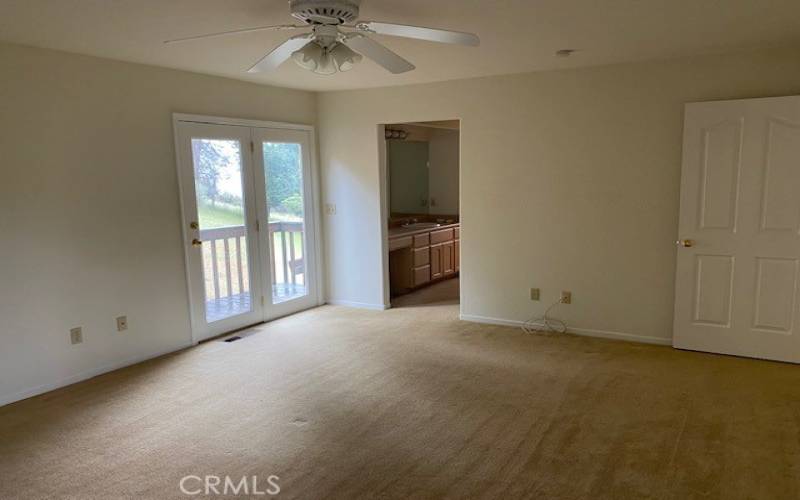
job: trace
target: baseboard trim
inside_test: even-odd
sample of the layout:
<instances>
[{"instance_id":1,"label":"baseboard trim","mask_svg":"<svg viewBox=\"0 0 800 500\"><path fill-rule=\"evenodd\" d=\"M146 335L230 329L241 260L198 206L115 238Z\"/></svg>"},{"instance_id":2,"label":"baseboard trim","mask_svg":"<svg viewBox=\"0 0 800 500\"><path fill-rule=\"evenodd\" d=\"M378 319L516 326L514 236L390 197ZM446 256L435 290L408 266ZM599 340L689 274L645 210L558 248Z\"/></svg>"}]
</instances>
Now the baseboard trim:
<instances>
[{"instance_id":1,"label":"baseboard trim","mask_svg":"<svg viewBox=\"0 0 800 500\"><path fill-rule=\"evenodd\" d=\"M9 395L0 395L0 407L80 382L116 370L169 354L191 347L191 342L178 347L146 355L129 358L125 360L109 364L65 378L56 382L44 384ZM577 335L659 345L672 345L672 339L639 335L621 332L569 327L567 333ZM525 323L521 321L473 315L461 314L459 319L470 322L516 327L520 327ZM373 304L339 300L327 300L327 304L363 309L383 311L390 307L383 304Z\"/></svg>"},{"instance_id":2,"label":"baseboard trim","mask_svg":"<svg viewBox=\"0 0 800 500\"><path fill-rule=\"evenodd\" d=\"M327 304L331 305L348 307L361 309L376 310L381 311L389 309L389 306L384 304L374 304L343 300L339 300L331 299L332 300L327 300Z\"/></svg>"},{"instance_id":3,"label":"baseboard trim","mask_svg":"<svg viewBox=\"0 0 800 500\"><path fill-rule=\"evenodd\" d=\"M179 351L192 346L194 344L188 343L173 349L170 349L146 355L129 358L125 360L109 364L62 379L56 382L44 384L9 395L0 395L0 407L39 395L86 380L123 368Z\"/></svg>"},{"instance_id":4,"label":"baseboard trim","mask_svg":"<svg viewBox=\"0 0 800 500\"><path fill-rule=\"evenodd\" d=\"M658 345L672 345L672 339L640 335L621 332L592 329L567 327L567 333L576 335L634 342ZM525 322L521 321L496 318L473 315L461 314L460 319L464 321L487 324L517 327L522 327Z\"/></svg>"}]
</instances>

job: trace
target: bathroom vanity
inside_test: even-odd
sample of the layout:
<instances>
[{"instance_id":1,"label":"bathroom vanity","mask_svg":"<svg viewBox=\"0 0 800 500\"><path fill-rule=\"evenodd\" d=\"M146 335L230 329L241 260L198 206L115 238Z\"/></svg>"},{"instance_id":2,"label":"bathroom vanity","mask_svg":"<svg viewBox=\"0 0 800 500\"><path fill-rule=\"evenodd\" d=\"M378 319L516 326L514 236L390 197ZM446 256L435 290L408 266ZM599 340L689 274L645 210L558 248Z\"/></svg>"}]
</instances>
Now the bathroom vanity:
<instances>
[{"instance_id":1,"label":"bathroom vanity","mask_svg":"<svg viewBox=\"0 0 800 500\"><path fill-rule=\"evenodd\" d=\"M389 228L388 241L390 277L392 295L400 295L442 280L456 277L460 268L460 223L438 225L425 223Z\"/></svg>"}]
</instances>

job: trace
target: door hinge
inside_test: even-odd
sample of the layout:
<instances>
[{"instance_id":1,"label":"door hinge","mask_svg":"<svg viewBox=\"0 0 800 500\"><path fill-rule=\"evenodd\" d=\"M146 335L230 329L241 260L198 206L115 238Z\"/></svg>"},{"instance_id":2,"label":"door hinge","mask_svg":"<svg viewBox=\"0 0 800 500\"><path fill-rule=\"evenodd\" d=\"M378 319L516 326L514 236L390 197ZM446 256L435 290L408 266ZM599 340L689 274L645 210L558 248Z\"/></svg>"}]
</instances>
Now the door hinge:
<instances>
[{"instance_id":1,"label":"door hinge","mask_svg":"<svg viewBox=\"0 0 800 500\"><path fill-rule=\"evenodd\" d=\"M262 307L265 306L265 296L262 295L260 298Z\"/></svg>"},{"instance_id":2,"label":"door hinge","mask_svg":"<svg viewBox=\"0 0 800 500\"><path fill-rule=\"evenodd\" d=\"M254 143L252 140L250 143L250 147L251 153L254 153Z\"/></svg>"},{"instance_id":3,"label":"door hinge","mask_svg":"<svg viewBox=\"0 0 800 500\"><path fill-rule=\"evenodd\" d=\"M257 232L261 231L260 230L260 224L259 220L256 220L256 222L255 227Z\"/></svg>"}]
</instances>

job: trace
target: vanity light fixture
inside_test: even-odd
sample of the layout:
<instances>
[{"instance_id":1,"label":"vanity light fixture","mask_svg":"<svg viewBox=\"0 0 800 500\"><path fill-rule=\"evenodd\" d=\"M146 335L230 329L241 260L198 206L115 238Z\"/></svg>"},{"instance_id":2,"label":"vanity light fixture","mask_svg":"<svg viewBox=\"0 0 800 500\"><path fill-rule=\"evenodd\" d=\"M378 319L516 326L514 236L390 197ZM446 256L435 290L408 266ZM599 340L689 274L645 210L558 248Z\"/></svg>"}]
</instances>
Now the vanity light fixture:
<instances>
[{"instance_id":1,"label":"vanity light fixture","mask_svg":"<svg viewBox=\"0 0 800 500\"><path fill-rule=\"evenodd\" d=\"M406 130L392 129L388 129L388 127L385 131L385 138L387 139L402 140L406 140L409 134Z\"/></svg>"}]
</instances>

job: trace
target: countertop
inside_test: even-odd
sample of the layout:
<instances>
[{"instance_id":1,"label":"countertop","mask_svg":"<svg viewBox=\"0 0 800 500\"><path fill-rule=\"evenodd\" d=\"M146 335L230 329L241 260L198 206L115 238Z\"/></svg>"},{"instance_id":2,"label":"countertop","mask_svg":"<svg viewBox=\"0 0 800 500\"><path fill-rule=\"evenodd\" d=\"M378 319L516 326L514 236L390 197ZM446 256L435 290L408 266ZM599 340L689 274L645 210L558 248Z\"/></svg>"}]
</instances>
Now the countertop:
<instances>
[{"instance_id":1,"label":"countertop","mask_svg":"<svg viewBox=\"0 0 800 500\"><path fill-rule=\"evenodd\" d=\"M409 229L401 227L390 228L388 232L388 238L392 238L408 236L424 233L428 233L434 231L444 230L452 228L459 227L460 223L456 222L458 223L444 224L438 227L425 229Z\"/></svg>"}]
</instances>

